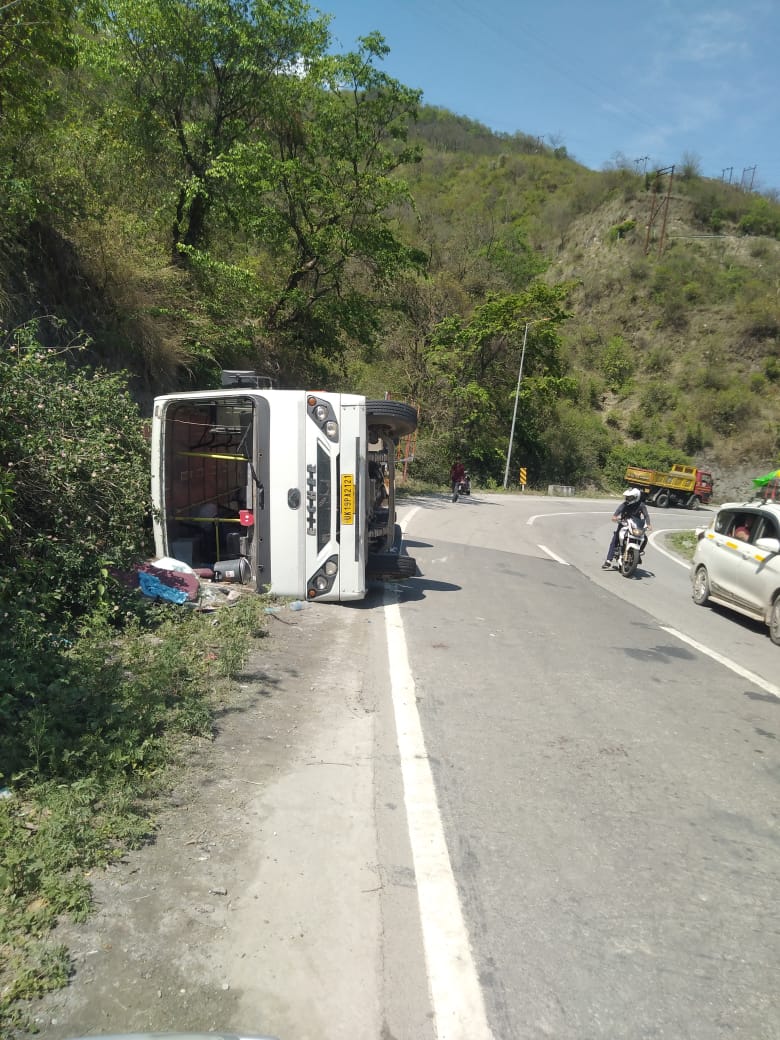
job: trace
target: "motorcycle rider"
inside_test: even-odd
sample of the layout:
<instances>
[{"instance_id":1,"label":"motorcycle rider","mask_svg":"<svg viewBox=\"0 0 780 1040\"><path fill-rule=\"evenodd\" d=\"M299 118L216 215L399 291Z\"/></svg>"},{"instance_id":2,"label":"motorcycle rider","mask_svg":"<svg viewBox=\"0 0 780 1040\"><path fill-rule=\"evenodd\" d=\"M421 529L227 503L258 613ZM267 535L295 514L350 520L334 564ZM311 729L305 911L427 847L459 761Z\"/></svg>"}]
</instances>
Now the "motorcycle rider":
<instances>
[{"instance_id":1,"label":"motorcycle rider","mask_svg":"<svg viewBox=\"0 0 780 1040\"><path fill-rule=\"evenodd\" d=\"M613 558L617 549L621 523L631 518L641 526L645 532L644 537L640 550L640 562L647 543L647 533L652 530L652 526L647 508L642 499L642 491L634 486L623 493L624 500L615 511L612 520L617 526L613 534L605 561L602 565L602 569L611 569L613 565Z\"/></svg>"},{"instance_id":2,"label":"motorcycle rider","mask_svg":"<svg viewBox=\"0 0 780 1040\"><path fill-rule=\"evenodd\" d=\"M460 482L464 480L466 476L465 466L459 458L456 459L451 468L450 475L450 481L452 489L454 495Z\"/></svg>"}]
</instances>

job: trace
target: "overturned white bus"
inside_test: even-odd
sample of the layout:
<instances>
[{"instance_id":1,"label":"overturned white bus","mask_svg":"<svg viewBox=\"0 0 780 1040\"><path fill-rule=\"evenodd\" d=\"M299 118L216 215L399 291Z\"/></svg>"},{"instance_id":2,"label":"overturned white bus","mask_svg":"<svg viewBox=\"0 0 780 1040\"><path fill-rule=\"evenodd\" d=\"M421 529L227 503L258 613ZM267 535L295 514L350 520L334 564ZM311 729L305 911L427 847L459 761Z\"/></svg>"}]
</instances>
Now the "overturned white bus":
<instances>
[{"instance_id":1,"label":"overturned white bus","mask_svg":"<svg viewBox=\"0 0 780 1040\"><path fill-rule=\"evenodd\" d=\"M224 372L222 389L166 395L155 399L152 426L152 497L156 554L256 584L258 589L313 600L352 600L364 597L369 579L396 580L416 574L416 562L402 551L400 529L395 522L395 459L397 442L417 429L417 411L406 403L331 392L265 389L253 372Z\"/></svg>"}]
</instances>

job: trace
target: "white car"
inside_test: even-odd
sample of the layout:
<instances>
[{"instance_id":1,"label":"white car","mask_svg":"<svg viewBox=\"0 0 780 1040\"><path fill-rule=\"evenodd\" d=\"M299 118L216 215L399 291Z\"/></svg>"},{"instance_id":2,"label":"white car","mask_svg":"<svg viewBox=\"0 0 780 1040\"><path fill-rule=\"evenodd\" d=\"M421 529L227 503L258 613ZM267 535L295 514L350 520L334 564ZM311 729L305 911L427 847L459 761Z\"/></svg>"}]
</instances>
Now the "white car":
<instances>
[{"instance_id":1,"label":"white car","mask_svg":"<svg viewBox=\"0 0 780 1040\"><path fill-rule=\"evenodd\" d=\"M719 507L709 526L698 530L698 543L694 553L691 570L692 594L696 604L715 603L765 623L773 643L780 645L780 503L754 500L743 503L727 503Z\"/></svg>"}]
</instances>

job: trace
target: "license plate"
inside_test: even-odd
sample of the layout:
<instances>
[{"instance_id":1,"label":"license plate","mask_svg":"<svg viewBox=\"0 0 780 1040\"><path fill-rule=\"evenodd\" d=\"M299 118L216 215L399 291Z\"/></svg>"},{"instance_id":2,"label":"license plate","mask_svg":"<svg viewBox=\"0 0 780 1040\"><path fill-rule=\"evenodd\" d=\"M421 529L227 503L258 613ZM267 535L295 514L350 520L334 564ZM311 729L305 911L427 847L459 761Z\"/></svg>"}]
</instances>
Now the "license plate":
<instances>
[{"instance_id":1,"label":"license plate","mask_svg":"<svg viewBox=\"0 0 780 1040\"><path fill-rule=\"evenodd\" d=\"M354 522L355 504L355 495L354 478L353 474L343 474L341 478L341 522L345 525L352 525Z\"/></svg>"}]
</instances>

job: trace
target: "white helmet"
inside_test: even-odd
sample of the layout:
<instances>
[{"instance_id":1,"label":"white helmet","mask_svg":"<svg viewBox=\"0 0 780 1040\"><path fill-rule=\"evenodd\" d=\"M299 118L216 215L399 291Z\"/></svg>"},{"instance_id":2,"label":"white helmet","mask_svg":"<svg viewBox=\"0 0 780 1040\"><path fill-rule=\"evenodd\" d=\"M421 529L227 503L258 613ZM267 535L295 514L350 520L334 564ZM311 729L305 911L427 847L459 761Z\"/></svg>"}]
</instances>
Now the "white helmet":
<instances>
[{"instance_id":1,"label":"white helmet","mask_svg":"<svg viewBox=\"0 0 780 1040\"><path fill-rule=\"evenodd\" d=\"M639 502L641 495L640 489L634 487L624 491L624 497L627 503L634 503Z\"/></svg>"}]
</instances>

